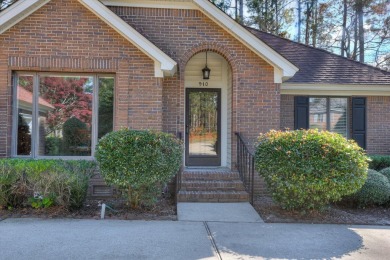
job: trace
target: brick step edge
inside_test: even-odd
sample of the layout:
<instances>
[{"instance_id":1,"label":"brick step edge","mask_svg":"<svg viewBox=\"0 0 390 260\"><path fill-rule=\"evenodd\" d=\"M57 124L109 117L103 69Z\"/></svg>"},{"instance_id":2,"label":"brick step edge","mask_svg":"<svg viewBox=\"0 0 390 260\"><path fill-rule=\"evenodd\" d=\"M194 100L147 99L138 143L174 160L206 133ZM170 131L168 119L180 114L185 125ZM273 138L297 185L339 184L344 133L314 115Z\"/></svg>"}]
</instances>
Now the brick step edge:
<instances>
[{"instance_id":1,"label":"brick step edge","mask_svg":"<svg viewBox=\"0 0 390 260\"><path fill-rule=\"evenodd\" d=\"M181 189L177 195L177 201L180 202L248 202L249 200L249 195L247 192L243 191L236 192L232 191L227 192L217 191L182 191Z\"/></svg>"},{"instance_id":2,"label":"brick step edge","mask_svg":"<svg viewBox=\"0 0 390 260\"><path fill-rule=\"evenodd\" d=\"M191 180L195 181L196 180L205 181L209 181L218 180L216 181L225 180L240 180L240 177L238 173L217 173L219 172L214 173L210 173L204 172L206 173L200 172L183 172L182 175L182 180Z\"/></svg>"},{"instance_id":3,"label":"brick step edge","mask_svg":"<svg viewBox=\"0 0 390 260\"><path fill-rule=\"evenodd\" d=\"M181 187L182 191L183 190L191 191L190 190L196 191L196 190L200 191L204 190L205 191L219 190L234 191L245 191L245 188L243 184L240 180L220 181L211 181L192 180L188 181L183 181Z\"/></svg>"}]
</instances>

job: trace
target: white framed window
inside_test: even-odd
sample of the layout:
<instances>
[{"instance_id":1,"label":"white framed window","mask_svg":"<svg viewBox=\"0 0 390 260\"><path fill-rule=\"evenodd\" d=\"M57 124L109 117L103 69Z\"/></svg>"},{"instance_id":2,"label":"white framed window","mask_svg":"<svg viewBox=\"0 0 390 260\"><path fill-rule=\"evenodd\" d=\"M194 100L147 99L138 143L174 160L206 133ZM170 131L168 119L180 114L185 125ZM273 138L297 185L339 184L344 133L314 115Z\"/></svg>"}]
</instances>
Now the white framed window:
<instances>
[{"instance_id":1,"label":"white framed window","mask_svg":"<svg viewBox=\"0 0 390 260\"><path fill-rule=\"evenodd\" d=\"M12 155L18 157L44 158L49 157L71 158L78 157L93 157L97 140L107 133L113 130L114 108L114 93L115 77L111 75L64 73L43 73L17 72L14 77L13 102L13 132Z\"/></svg>"},{"instance_id":2,"label":"white framed window","mask_svg":"<svg viewBox=\"0 0 390 260\"><path fill-rule=\"evenodd\" d=\"M348 98L344 97L309 97L309 128L315 128L321 130L326 130L338 133L342 135L347 138L348 136Z\"/></svg>"}]
</instances>

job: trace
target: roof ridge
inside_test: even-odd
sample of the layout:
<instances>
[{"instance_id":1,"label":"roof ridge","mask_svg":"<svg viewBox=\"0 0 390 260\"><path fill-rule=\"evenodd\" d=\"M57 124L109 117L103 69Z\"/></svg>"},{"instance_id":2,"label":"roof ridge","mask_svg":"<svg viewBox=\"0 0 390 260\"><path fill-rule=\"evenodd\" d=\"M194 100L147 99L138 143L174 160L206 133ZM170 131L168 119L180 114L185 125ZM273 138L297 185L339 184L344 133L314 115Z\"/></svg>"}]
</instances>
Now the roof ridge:
<instances>
[{"instance_id":1,"label":"roof ridge","mask_svg":"<svg viewBox=\"0 0 390 260\"><path fill-rule=\"evenodd\" d=\"M244 26L243 27L250 31L255 31L257 32L266 34L272 37L278 38L282 40L284 40L303 47L310 48L314 50L323 52L327 54L329 54L338 58L340 58L350 62L353 62L361 66L365 66L379 71L383 73L390 74L390 71L385 70L374 66L369 64L368 64L355 60L346 57L340 56L340 55L321 48L315 47L302 43L294 41L290 39L284 38L280 36L272 34L268 32L265 32L261 30L247 26L242 25Z\"/></svg>"}]
</instances>

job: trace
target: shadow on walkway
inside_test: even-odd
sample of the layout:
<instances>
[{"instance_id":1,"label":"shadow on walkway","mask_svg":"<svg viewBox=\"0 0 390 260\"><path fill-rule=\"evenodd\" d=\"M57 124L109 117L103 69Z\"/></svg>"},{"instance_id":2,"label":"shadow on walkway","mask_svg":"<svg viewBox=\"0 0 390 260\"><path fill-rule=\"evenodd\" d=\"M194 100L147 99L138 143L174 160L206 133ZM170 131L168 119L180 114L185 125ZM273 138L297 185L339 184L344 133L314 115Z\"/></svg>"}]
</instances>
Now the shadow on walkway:
<instances>
[{"instance_id":1,"label":"shadow on walkway","mask_svg":"<svg viewBox=\"0 0 390 260\"><path fill-rule=\"evenodd\" d=\"M231 223L227 229L226 223L214 223L208 223L212 234L221 255L223 259L231 258L240 259L247 259L251 258L260 259L276 258L299 259L323 259L338 258L363 248L363 239L359 234L347 226L335 225L319 225L285 224L265 224Z\"/></svg>"}]
</instances>

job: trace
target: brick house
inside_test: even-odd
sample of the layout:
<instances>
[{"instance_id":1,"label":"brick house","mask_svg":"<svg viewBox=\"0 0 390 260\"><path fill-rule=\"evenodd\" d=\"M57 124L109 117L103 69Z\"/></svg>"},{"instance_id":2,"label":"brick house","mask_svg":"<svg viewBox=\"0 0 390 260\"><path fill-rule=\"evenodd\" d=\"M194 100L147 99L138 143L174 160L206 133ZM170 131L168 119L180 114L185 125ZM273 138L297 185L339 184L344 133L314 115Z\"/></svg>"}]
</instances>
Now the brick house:
<instances>
[{"instance_id":1,"label":"brick house","mask_svg":"<svg viewBox=\"0 0 390 260\"><path fill-rule=\"evenodd\" d=\"M390 73L320 50L239 25L207 0L100 0L21 0L0 13L0 157L67 158L93 158L95 145L100 137L110 131L122 128L162 130L182 136L185 145L184 164L189 167L215 166L234 170L236 163L236 131L249 143L253 144L259 133L274 129L319 128L337 132L356 141L371 154L390 154ZM34 101L26 108L20 97L19 91L29 92ZM42 112L39 102L48 102L52 107Z\"/></svg>"}]
</instances>

